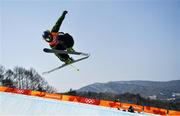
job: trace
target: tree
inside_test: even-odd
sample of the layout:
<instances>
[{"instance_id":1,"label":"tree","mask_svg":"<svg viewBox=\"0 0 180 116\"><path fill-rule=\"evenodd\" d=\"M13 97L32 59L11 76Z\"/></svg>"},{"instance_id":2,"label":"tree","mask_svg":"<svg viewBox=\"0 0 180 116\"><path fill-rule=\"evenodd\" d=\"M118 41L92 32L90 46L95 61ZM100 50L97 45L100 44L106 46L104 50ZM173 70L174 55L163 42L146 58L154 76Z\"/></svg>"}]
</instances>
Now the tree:
<instances>
[{"instance_id":1,"label":"tree","mask_svg":"<svg viewBox=\"0 0 180 116\"><path fill-rule=\"evenodd\" d=\"M0 81L1 83L4 77L5 68L4 67L0 65Z\"/></svg>"}]
</instances>

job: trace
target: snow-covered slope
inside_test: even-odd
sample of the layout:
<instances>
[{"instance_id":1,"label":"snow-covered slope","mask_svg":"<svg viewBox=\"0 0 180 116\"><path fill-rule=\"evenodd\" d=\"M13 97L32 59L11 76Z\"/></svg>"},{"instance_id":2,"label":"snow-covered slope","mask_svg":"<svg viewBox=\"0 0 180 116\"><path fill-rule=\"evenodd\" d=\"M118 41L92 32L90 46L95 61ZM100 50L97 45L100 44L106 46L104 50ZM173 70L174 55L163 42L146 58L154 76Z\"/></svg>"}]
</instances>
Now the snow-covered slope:
<instances>
[{"instance_id":1,"label":"snow-covered slope","mask_svg":"<svg viewBox=\"0 0 180 116\"><path fill-rule=\"evenodd\" d=\"M0 115L3 116L9 115L12 116L20 116L18 115L25 116L40 116L44 115L49 116L65 116L69 115L76 116L101 116L142 116L148 116L148 114L139 114L126 112L120 111L116 109L112 109L104 107L92 105L78 103L72 102L60 101L42 98L38 97L22 95L20 94L8 93L0 92Z\"/></svg>"}]
</instances>

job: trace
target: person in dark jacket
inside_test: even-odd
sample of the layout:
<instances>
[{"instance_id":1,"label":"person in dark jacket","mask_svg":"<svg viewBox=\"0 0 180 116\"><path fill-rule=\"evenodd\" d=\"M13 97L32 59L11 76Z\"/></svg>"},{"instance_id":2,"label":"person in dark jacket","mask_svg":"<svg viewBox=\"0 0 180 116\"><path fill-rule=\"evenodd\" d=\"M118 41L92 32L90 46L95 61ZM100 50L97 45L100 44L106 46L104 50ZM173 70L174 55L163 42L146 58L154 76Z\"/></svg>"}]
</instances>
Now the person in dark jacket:
<instances>
[{"instance_id":1,"label":"person in dark jacket","mask_svg":"<svg viewBox=\"0 0 180 116\"><path fill-rule=\"evenodd\" d=\"M134 109L131 105L128 109L128 112L134 113Z\"/></svg>"},{"instance_id":2,"label":"person in dark jacket","mask_svg":"<svg viewBox=\"0 0 180 116\"><path fill-rule=\"evenodd\" d=\"M67 11L63 11L62 15L59 18L53 27L51 31L49 30L44 31L42 36L45 41L48 42L48 43L52 49L61 50L67 50L67 52L72 52L74 51L73 47L74 43L73 37L70 34L62 32L59 32L60 28L61 25L65 17L65 15L69 12ZM67 64L71 63L74 60L67 54L63 54L55 53L55 54L59 59Z\"/></svg>"}]
</instances>

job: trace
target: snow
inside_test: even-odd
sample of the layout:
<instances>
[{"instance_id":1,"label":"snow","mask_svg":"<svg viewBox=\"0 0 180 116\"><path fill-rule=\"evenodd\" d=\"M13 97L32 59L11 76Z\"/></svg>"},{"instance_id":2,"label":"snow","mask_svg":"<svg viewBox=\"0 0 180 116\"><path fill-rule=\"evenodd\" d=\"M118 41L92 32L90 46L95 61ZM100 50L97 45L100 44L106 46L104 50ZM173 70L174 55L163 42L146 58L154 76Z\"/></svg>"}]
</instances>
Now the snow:
<instances>
[{"instance_id":1,"label":"snow","mask_svg":"<svg viewBox=\"0 0 180 116\"><path fill-rule=\"evenodd\" d=\"M86 104L78 103L74 102L62 101L50 99L42 98L41 97L29 96L18 94L10 93L0 92L0 116L7 116L5 115L11 116L15 116L13 115L20 116L18 115L25 116L45 116L43 115L50 116L95 116L150 116L150 114L145 114L133 113L125 112L115 109L98 106Z\"/></svg>"}]
</instances>

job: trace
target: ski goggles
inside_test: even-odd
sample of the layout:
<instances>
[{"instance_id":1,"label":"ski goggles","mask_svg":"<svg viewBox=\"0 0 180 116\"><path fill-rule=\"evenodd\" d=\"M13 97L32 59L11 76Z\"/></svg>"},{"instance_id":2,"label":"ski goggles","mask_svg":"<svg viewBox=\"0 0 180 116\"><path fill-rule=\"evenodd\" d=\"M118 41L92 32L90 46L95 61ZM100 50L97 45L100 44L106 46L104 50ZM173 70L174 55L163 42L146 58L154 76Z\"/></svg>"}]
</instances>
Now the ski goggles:
<instances>
[{"instance_id":1,"label":"ski goggles","mask_svg":"<svg viewBox=\"0 0 180 116\"><path fill-rule=\"evenodd\" d=\"M52 38L51 37L47 37L43 39L46 41L49 42L53 41L52 40Z\"/></svg>"}]
</instances>

